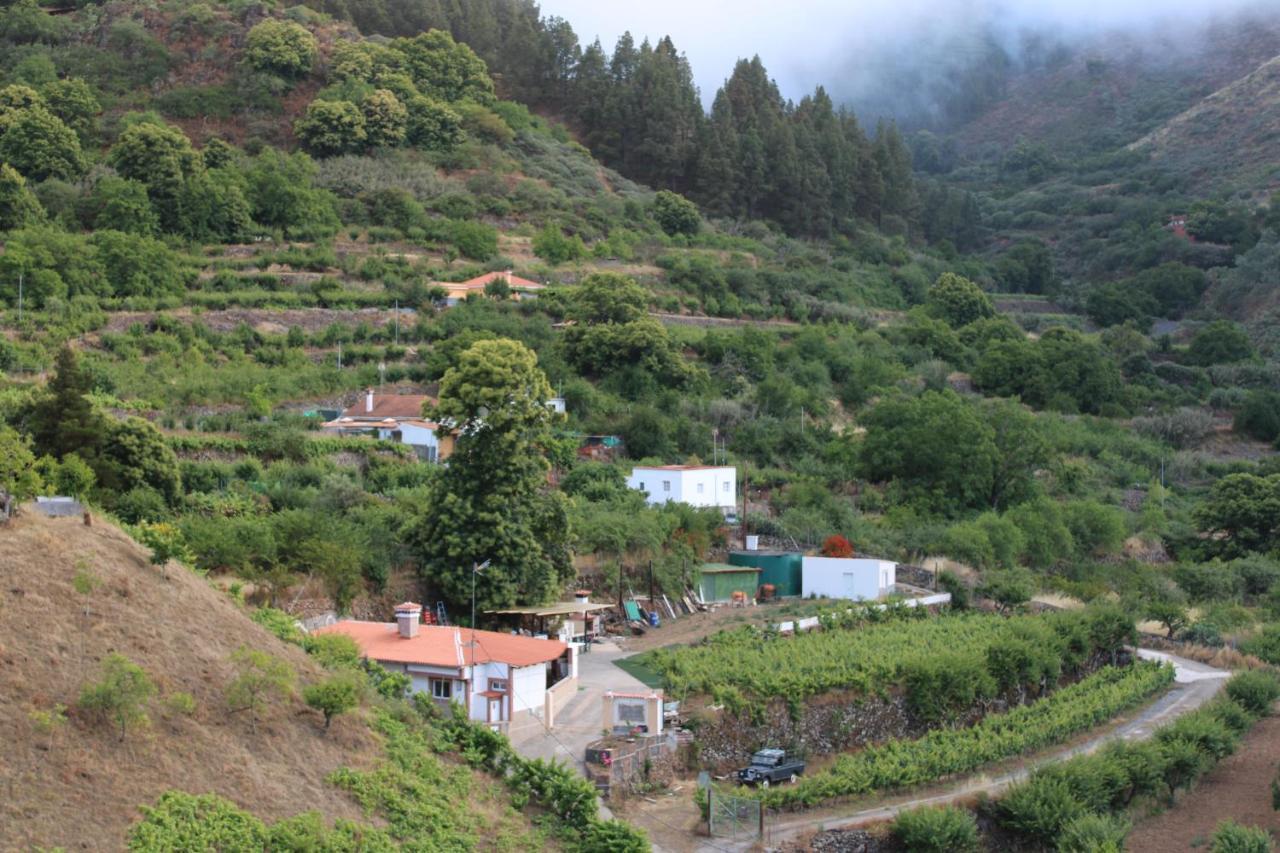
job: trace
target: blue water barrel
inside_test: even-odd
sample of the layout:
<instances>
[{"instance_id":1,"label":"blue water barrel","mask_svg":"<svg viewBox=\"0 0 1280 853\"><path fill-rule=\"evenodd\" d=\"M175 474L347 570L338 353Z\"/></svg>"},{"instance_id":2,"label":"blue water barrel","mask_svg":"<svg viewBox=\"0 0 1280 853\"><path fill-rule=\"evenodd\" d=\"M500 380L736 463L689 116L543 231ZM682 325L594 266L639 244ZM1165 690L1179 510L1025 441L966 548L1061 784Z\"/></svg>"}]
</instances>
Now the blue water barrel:
<instances>
[{"instance_id":1,"label":"blue water barrel","mask_svg":"<svg viewBox=\"0 0 1280 853\"><path fill-rule=\"evenodd\" d=\"M649 617L649 624L653 627L658 627L660 622L659 618L659 614L655 611L650 611L648 615Z\"/></svg>"}]
</instances>

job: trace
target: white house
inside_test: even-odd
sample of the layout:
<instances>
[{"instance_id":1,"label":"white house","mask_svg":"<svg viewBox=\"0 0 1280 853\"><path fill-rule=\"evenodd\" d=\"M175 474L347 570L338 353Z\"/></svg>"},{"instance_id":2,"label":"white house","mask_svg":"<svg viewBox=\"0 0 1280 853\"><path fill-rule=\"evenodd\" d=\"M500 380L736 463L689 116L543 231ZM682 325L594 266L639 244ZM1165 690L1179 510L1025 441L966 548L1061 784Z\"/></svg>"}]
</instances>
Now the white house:
<instances>
[{"instance_id":1,"label":"white house","mask_svg":"<svg viewBox=\"0 0 1280 853\"><path fill-rule=\"evenodd\" d=\"M646 493L648 504L657 505L669 502L682 502L695 507L716 507L727 513L733 512L737 508L736 478L736 467L730 466L679 465L663 466L635 466L627 482L628 487Z\"/></svg>"},{"instance_id":2,"label":"white house","mask_svg":"<svg viewBox=\"0 0 1280 853\"><path fill-rule=\"evenodd\" d=\"M422 416L423 405L433 399L426 395L377 394L369 388L356 403L346 409L334 420L320 425L323 431L338 435L375 435L380 439L403 443L411 446L422 460L430 462L444 461L453 451L454 436Z\"/></svg>"},{"instance_id":3,"label":"white house","mask_svg":"<svg viewBox=\"0 0 1280 853\"><path fill-rule=\"evenodd\" d=\"M528 721L531 715L542 718L548 727L553 726L554 702L552 691L576 690L577 660L573 649L560 641L449 626L421 625L421 606L408 601L395 607L396 623L344 620L317 630L317 634L338 633L353 637L363 656L393 671L410 675L413 691L426 694L444 706L454 701L465 705L472 719L508 729L513 722Z\"/></svg>"},{"instance_id":4,"label":"white house","mask_svg":"<svg viewBox=\"0 0 1280 853\"><path fill-rule=\"evenodd\" d=\"M896 581L896 562L869 558L833 558L817 556L804 556L802 562L802 595L806 597L813 595L829 598L860 600L871 600L884 597L892 592Z\"/></svg>"}]
</instances>

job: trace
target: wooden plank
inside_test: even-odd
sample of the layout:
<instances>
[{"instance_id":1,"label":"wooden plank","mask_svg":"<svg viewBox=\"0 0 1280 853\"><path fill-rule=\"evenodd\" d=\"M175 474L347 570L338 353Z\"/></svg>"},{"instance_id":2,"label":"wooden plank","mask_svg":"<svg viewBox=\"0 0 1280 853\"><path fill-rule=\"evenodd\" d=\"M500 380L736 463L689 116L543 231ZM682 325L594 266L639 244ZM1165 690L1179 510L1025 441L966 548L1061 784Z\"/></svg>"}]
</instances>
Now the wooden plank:
<instances>
[{"instance_id":1,"label":"wooden plank","mask_svg":"<svg viewBox=\"0 0 1280 853\"><path fill-rule=\"evenodd\" d=\"M666 594L662 592L662 599L671 618L674 620L677 616L676 612Z\"/></svg>"}]
</instances>

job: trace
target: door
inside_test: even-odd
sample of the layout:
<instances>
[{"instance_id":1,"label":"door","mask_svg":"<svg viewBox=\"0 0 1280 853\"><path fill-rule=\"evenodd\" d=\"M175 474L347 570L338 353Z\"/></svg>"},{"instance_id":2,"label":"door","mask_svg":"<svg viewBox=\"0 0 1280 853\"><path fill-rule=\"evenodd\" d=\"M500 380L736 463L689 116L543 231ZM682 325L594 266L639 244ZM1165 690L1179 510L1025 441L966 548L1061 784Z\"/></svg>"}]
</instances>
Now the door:
<instances>
[{"instance_id":1,"label":"door","mask_svg":"<svg viewBox=\"0 0 1280 853\"><path fill-rule=\"evenodd\" d=\"M488 720L492 722L502 721L502 716L501 699L489 699Z\"/></svg>"},{"instance_id":2,"label":"door","mask_svg":"<svg viewBox=\"0 0 1280 853\"><path fill-rule=\"evenodd\" d=\"M861 597L856 585L855 574L850 572L845 572L843 575L843 597L851 599L857 599Z\"/></svg>"}]
</instances>

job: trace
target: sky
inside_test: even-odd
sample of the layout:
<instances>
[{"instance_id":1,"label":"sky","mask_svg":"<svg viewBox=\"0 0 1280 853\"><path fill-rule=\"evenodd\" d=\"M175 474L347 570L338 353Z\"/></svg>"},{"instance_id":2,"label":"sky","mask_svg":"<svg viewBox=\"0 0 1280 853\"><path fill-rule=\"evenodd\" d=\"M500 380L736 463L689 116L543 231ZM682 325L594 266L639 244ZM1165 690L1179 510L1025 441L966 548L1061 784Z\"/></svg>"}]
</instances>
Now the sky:
<instances>
[{"instance_id":1,"label":"sky","mask_svg":"<svg viewBox=\"0 0 1280 853\"><path fill-rule=\"evenodd\" d=\"M1102 30L1176 24L1251 6L1280 14L1280 0L931 0L703 0L645 0L633 4L611 0L539 0L543 14L561 16L570 22L583 45L598 37L609 51L622 31L630 30L638 42L647 36L653 41L667 34L688 57L704 100L708 102L739 58L759 54L786 97L798 98L819 83L849 89L830 77L859 68L858 57L870 57L882 50L910 50L914 35L926 29L936 33L972 30L993 19L1007 35L1025 28L1051 29L1066 39Z\"/></svg>"}]
</instances>

